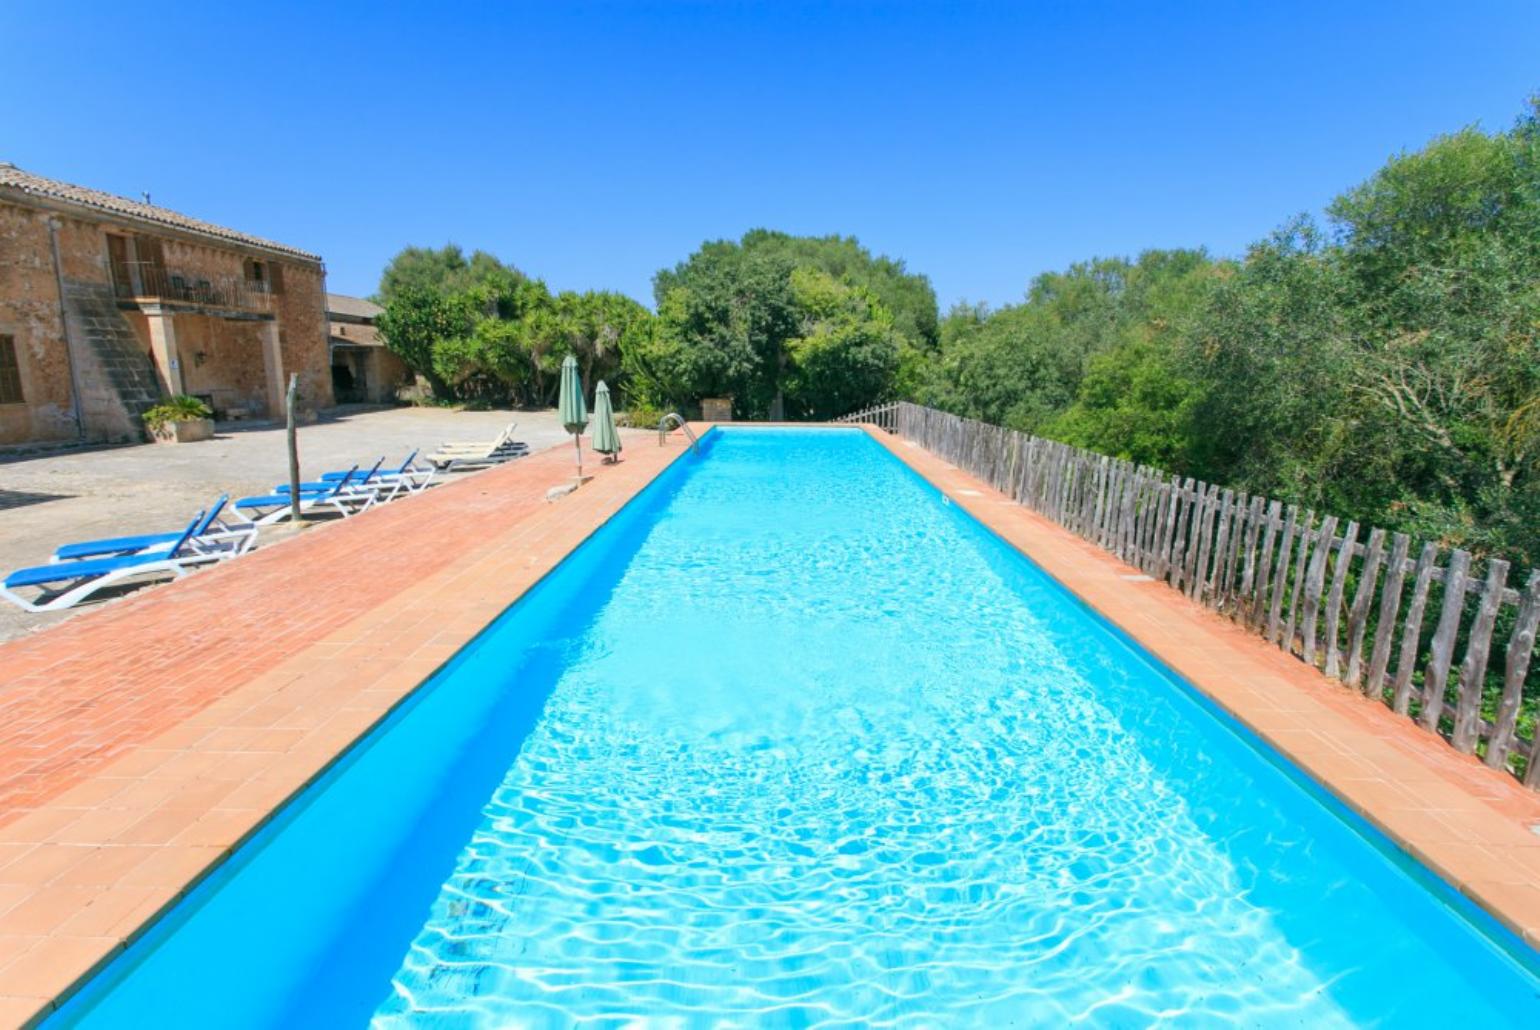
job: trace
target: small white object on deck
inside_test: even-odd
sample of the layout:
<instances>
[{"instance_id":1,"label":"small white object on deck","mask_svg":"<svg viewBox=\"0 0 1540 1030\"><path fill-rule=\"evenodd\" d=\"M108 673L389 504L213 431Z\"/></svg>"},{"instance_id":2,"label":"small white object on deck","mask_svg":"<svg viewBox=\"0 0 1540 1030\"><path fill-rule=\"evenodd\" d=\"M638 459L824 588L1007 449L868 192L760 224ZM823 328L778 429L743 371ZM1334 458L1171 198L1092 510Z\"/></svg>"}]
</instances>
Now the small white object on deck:
<instances>
[{"instance_id":1,"label":"small white object on deck","mask_svg":"<svg viewBox=\"0 0 1540 1030\"><path fill-rule=\"evenodd\" d=\"M1126 581L1133 582L1154 582L1153 577L1145 574L1120 574L1120 578Z\"/></svg>"}]
</instances>

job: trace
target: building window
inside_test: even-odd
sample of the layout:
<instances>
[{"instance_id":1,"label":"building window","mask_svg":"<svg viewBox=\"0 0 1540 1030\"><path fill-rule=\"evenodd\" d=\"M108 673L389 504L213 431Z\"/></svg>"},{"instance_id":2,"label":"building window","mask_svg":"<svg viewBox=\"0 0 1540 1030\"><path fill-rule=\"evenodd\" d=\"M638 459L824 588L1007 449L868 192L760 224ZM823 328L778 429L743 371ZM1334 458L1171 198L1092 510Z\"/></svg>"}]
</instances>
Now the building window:
<instances>
[{"instance_id":1,"label":"building window","mask_svg":"<svg viewBox=\"0 0 1540 1030\"><path fill-rule=\"evenodd\" d=\"M0 404L19 404L24 402L20 373L14 337L7 335L0 335Z\"/></svg>"},{"instance_id":2,"label":"building window","mask_svg":"<svg viewBox=\"0 0 1540 1030\"><path fill-rule=\"evenodd\" d=\"M282 266L276 263L250 259L246 259L243 264L244 276L249 283L260 283L259 290L272 294L282 293Z\"/></svg>"}]
</instances>

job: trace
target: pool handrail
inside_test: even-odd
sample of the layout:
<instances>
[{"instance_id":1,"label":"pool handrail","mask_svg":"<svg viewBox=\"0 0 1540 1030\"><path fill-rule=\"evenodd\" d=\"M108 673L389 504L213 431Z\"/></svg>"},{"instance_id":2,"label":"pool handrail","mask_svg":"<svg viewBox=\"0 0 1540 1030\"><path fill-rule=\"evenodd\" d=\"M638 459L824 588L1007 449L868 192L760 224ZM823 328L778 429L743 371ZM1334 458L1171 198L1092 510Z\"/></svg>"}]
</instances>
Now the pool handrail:
<instances>
[{"instance_id":1,"label":"pool handrail","mask_svg":"<svg viewBox=\"0 0 1540 1030\"><path fill-rule=\"evenodd\" d=\"M658 425L659 441L660 447L665 444L667 436L667 425L671 419L676 423L679 428L683 429L690 442L692 450L699 454L698 439L683 416L676 412L670 412L661 418Z\"/></svg>"}]
</instances>

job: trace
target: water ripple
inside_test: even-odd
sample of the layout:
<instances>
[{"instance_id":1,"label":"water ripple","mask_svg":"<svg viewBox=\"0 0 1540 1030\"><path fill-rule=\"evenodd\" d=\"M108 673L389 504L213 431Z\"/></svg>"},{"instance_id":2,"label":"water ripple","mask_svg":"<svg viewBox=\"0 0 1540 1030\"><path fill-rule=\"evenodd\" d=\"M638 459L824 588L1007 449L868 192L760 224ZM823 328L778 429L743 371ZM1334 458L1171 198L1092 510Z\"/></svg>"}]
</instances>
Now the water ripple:
<instances>
[{"instance_id":1,"label":"water ripple","mask_svg":"<svg viewBox=\"0 0 1540 1030\"><path fill-rule=\"evenodd\" d=\"M591 619L561 642L566 660L539 722L491 799L375 1015L376 1026L822 1026L1255 1024L1326 1026L1351 1022L1330 993L1336 978L1364 972L1305 952L1285 913L1295 897L1353 907L1355 884L1327 861L1314 868L1307 833L1235 785L1246 772L1211 754L1202 731L1048 584L978 543L896 468L840 447L803 447L795 464L760 441L730 437L682 490ZM1277 873L1282 855L1304 883Z\"/></svg>"}]
</instances>

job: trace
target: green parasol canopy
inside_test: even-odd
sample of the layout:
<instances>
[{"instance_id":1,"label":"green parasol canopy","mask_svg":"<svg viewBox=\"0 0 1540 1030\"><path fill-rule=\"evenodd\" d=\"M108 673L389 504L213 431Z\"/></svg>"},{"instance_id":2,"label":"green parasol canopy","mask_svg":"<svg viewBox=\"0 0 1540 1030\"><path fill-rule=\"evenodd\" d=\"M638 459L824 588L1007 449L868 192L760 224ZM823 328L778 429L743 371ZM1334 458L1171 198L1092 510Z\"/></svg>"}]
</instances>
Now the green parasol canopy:
<instances>
[{"instance_id":1,"label":"green parasol canopy","mask_svg":"<svg viewBox=\"0 0 1540 1030\"><path fill-rule=\"evenodd\" d=\"M617 460L622 447L615 421L609 390L606 384L601 380L595 387L594 421L595 421L593 449Z\"/></svg>"},{"instance_id":2,"label":"green parasol canopy","mask_svg":"<svg viewBox=\"0 0 1540 1030\"><path fill-rule=\"evenodd\" d=\"M588 423L588 414L582 391L577 362L574 356L570 354L562 362L558 408L559 416L565 429L573 435L577 452L578 476L582 476L581 435Z\"/></svg>"}]
</instances>

